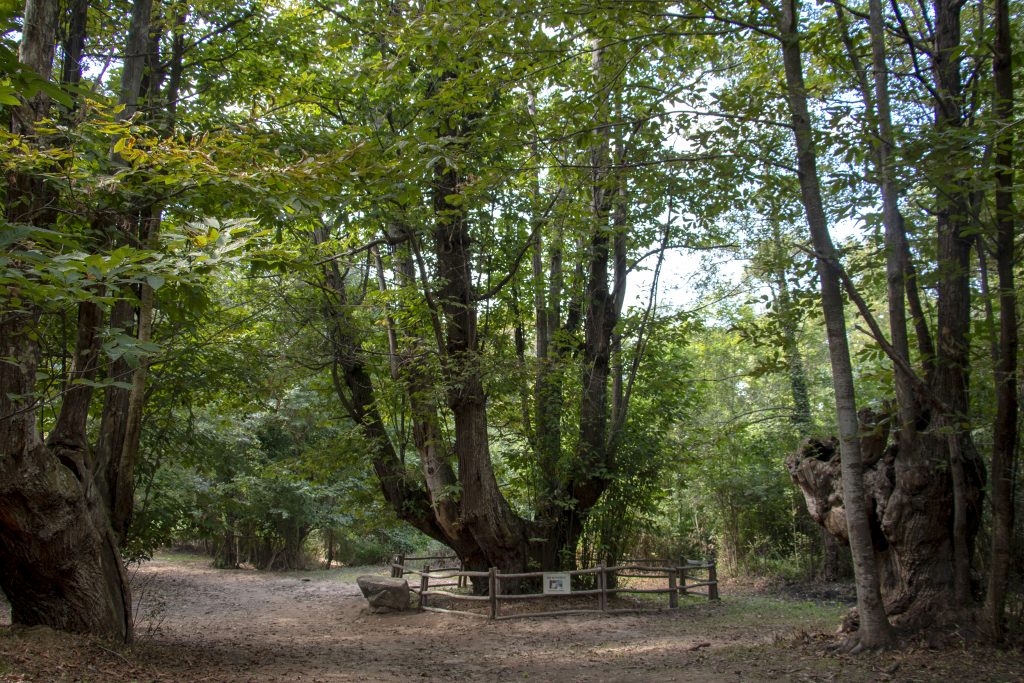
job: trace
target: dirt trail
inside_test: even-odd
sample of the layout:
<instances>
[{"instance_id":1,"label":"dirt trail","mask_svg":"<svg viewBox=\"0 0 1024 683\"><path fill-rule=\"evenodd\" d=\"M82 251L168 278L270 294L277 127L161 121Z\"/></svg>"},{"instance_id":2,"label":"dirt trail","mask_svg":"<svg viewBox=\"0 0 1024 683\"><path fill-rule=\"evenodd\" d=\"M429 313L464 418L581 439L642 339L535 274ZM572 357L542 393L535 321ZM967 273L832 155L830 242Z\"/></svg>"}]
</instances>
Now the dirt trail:
<instances>
[{"instance_id":1,"label":"dirt trail","mask_svg":"<svg viewBox=\"0 0 1024 683\"><path fill-rule=\"evenodd\" d=\"M715 672L705 670L696 678L692 666L706 657L703 635L678 633L683 620L672 614L548 618L495 622L453 615L421 613L381 616L364 613L365 604L354 582L335 580L323 574L268 574L242 570L228 572L209 569L203 561L155 560L141 567L134 580L140 604L139 639L146 660L162 671L173 671L184 680L196 679L244 681L398 681L456 679L462 681L536 680L567 681L632 681L656 678L663 680L716 680ZM720 680L737 680L733 674Z\"/></svg>"},{"instance_id":2,"label":"dirt trail","mask_svg":"<svg viewBox=\"0 0 1024 683\"><path fill-rule=\"evenodd\" d=\"M42 629L19 629L0 624L0 681L185 681L218 683L284 681L336 683L346 681L555 681L560 682L709 681L929 681L943 678L1004 681L1022 680L1019 653L909 650L850 658L826 654L830 637L821 632L832 625L839 609L823 612L807 603L752 596L714 603L689 602L676 612L536 618L493 622L472 617L414 612L387 616L367 615L352 572L271 573L213 570L206 559L174 555L148 562L135 572L132 583L138 605L137 642L126 648Z\"/></svg>"}]
</instances>

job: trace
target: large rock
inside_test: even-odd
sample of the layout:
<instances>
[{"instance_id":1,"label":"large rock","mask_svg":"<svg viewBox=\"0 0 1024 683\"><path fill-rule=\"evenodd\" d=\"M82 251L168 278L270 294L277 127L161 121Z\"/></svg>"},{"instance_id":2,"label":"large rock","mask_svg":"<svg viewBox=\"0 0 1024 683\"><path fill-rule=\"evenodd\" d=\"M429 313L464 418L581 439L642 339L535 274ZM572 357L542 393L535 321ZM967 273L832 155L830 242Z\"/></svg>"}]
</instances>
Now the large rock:
<instances>
[{"instance_id":1,"label":"large rock","mask_svg":"<svg viewBox=\"0 0 1024 683\"><path fill-rule=\"evenodd\" d=\"M408 582L404 579L366 575L358 577L357 582L373 613L385 613L395 611L401 611L409 609L410 601L410 593Z\"/></svg>"}]
</instances>

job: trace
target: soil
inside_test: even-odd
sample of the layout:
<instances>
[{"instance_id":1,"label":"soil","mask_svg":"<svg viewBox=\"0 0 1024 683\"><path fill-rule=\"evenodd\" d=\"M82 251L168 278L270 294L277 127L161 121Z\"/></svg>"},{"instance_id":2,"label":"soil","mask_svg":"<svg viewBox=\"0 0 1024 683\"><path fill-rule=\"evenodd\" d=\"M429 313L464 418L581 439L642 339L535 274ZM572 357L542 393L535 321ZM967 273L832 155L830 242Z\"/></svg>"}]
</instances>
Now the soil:
<instances>
[{"instance_id":1,"label":"soil","mask_svg":"<svg viewBox=\"0 0 1024 683\"><path fill-rule=\"evenodd\" d=\"M932 650L910 644L896 651L848 656L829 653L835 641L830 632L845 608L842 603L818 603L785 592L759 595L754 587L716 603L690 598L677 610L621 615L581 615L499 621L430 612L370 615L351 571L284 573L211 569L207 560L193 556L165 555L135 570L133 589L138 607L136 642L128 646L37 628L0 626L0 681L178 681L237 682L294 681L334 683L345 681L693 681L928 681L944 679L1024 681L1024 658L1021 653L957 647ZM0 620L7 619L7 610L0 608Z\"/></svg>"}]
</instances>

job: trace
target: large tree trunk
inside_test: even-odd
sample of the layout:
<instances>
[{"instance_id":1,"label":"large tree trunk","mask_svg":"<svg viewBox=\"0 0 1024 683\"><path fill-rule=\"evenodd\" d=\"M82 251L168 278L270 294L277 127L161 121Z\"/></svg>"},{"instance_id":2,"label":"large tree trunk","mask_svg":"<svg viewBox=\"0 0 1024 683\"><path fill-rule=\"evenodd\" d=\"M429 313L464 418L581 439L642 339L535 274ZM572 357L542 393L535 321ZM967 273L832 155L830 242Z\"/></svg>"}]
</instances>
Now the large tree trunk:
<instances>
[{"instance_id":1,"label":"large tree trunk","mask_svg":"<svg viewBox=\"0 0 1024 683\"><path fill-rule=\"evenodd\" d=\"M128 523L132 505L132 466L138 443L144 375L134 374L133 391L120 395L107 394L99 448L90 449L87 425L93 392L90 386L74 380L92 380L98 372L99 342L105 318L100 304L89 301L80 304L76 350L55 424L44 444L35 425L40 407L35 396L35 381L40 359L38 324L43 310L6 299L0 323L0 354L18 359L18 364L0 363L0 476L0 584L11 603L14 622L95 633L127 640L133 635L130 591L118 547ZM44 78L50 78L58 3L29 1L26 6L20 59ZM55 201L41 180L16 174L9 179L7 194L20 196L19 201L6 204L8 221L48 225L48 205ZM135 1L123 82L122 104L134 106L142 70L139 45L148 40L150 0ZM84 31L80 3L74 9L64 80L73 83L78 77ZM34 122L49 111L43 95L16 109L11 131L31 136ZM153 302L144 289L139 333L144 340ZM114 323L131 325L133 309L121 299Z\"/></svg>"},{"instance_id":2,"label":"large tree trunk","mask_svg":"<svg viewBox=\"0 0 1024 683\"><path fill-rule=\"evenodd\" d=\"M953 582L952 544L949 531L952 500L949 478L923 473L924 453L908 457L899 453L898 445L890 441L889 423L891 416L861 410L860 422L865 484L863 495L885 609L896 625L912 629L935 624L940 612L947 608ZM846 521L848 513L842 482L840 457L834 440L807 439L796 453L787 458L787 466L793 479L801 487L811 517L842 542L849 543ZM942 465L941 444L935 444L927 433L918 442L939 450L932 463Z\"/></svg>"},{"instance_id":3,"label":"large tree trunk","mask_svg":"<svg viewBox=\"0 0 1024 683\"><path fill-rule=\"evenodd\" d=\"M783 0L780 22L782 52L784 63L788 102L795 136L801 193L816 255L822 294L822 308L826 324L841 445L840 471L846 503L845 523L853 557L860 626L858 637L859 647L877 647L886 645L892 636L881 598L865 498L865 485L852 370L847 339L839 266L828 229L821 196L816 163L816 155L802 71L797 0Z\"/></svg>"},{"instance_id":4,"label":"large tree trunk","mask_svg":"<svg viewBox=\"0 0 1024 683\"><path fill-rule=\"evenodd\" d=\"M454 448L461 487L461 523L470 533L487 561L493 566L513 571L526 569L528 556L525 524L513 511L498 488L491 460L482 361L477 333L477 301L472 279L472 251L465 211L458 200L460 180L457 172L442 161L435 166L432 191L434 214L434 244L440 286L437 294L445 319L445 329L442 368L445 375L447 400L454 422ZM444 139L466 133L450 129L443 122L438 136Z\"/></svg>"},{"instance_id":5,"label":"large tree trunk","mask_svg":"<svg viewBox=\"0 0 1024 683\"><path fill-rule=\"evenodd\" d=\"M72 392L66 398L51 442L43 443L36 428L35 379L41 353L33 331L39 317L29 312L6 309L0 331L0 352L6 358L18 358L18 364L0 363L0 449L0 584L12 607L12 620L17 623L100 634L126 640L131 638L132 620L128 582L105 505L94 484L85 432L90 390ZM98 332L94 319L81 322L92 326L92 334L83 335L89 348ZM88 352L80 349L77 358L88 358Z\"/></svg>"}]
</instances>

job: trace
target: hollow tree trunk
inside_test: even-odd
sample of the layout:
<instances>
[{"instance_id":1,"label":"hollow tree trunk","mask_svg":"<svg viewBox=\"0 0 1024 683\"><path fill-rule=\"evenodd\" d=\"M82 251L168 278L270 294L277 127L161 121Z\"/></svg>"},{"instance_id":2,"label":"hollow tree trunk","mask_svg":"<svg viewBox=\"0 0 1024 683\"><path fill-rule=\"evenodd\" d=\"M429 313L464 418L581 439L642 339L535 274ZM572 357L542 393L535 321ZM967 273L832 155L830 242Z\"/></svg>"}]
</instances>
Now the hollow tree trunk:
<instances>
[{"instance_id":1,"label":"hollow tree trunk","mask_svg":"<svg viewBox=\"0 0 1024 683\"><path fill-rule=\"evenodd\" d=\"M949 531L952 500L948 470L943 478L927 470L928 456L933 466L945 463L940 444L933 444L931 435L923 434L917 443L934 448L931 454L920 452L908 457L899 453L899 446L891 441L888 424L890 416L861 410L859 424L863 437L860 444L863 455L864 501L867 509L870 536L886 611L897 626L913 628L934 624L939 612L947 607L953 583L952 543ZM839 455L835 440L807 439L786 463L793 480L800 486L812 518L843 543L849 543Z\"/></svg>"}]
</instances>

